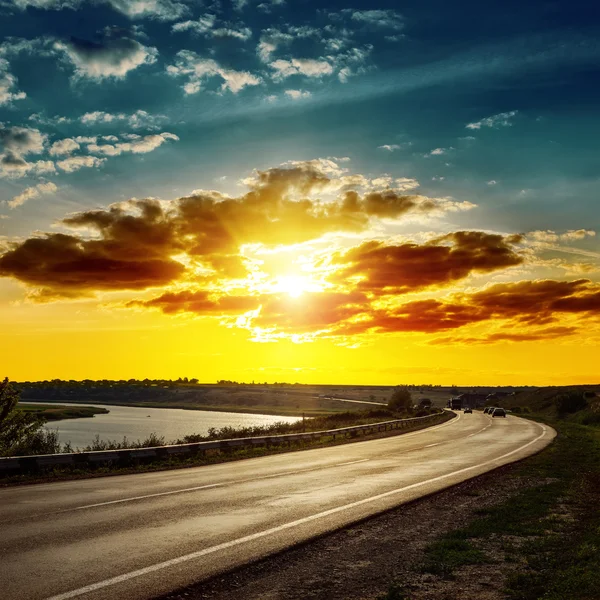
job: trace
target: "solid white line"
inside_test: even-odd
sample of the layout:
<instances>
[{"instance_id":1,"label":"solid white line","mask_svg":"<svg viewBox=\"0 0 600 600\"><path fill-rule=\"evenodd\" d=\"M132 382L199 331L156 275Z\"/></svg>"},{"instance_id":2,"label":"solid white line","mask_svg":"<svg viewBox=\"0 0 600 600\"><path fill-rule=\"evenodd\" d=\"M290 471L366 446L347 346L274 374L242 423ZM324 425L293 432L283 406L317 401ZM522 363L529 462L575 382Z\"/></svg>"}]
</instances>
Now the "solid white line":
<instances>
[{"instance_id":1,"label":"solid white line","mask_svg":"<svg viewBox=\"0 0 600 600\"><path fill-rule=\"evenodd\" d=\"M514 450L496 458L424 481L386 492L312 515L275 527L201 550L111 578L74 590L47 598L45 600L67 600L139 577L196 559L249 542L335 514L382 499L441 480L490 465L521 451L542 439L547 434L547 428L540 425L542 432L537 438Z\"/></svg>"},{"instance_id":2,"label":"solid white line","mask_svg":"<svg viewBox=\"0 0 600 600\"><path fill-rule=\"evenodd\" d=\"M181 493L200 490L210 488L219 487L226 484L222 483L210 484L189 488L158 493L115 500L80 506L68 509L62 511L58 511L59 513L75 511L92 508L116 504L139 500L160 496L164 496Z\"/></svg>"},{"instance_id":3,"label":"solid white line","mask_svg":"<svg viewBox=\"0 0 600 600\"><path fill-rule=\"evenodd\" d=\"M349 461L351 462L338 463L334 466L342 466L355 464L365 462L370 461L370 459L359 459L361 460Z\"/></svg>"},{"instance_id":4,"label":"solid white line","mask_svg":"<svg viewBox=\"0 0 600 600\"><path fill-rule=\"evenodd\" d=\"M435 444L431 444L424 446L424 448L428 448L440 445L442 443L433 443Z\"/></svg>"}]
</instances>

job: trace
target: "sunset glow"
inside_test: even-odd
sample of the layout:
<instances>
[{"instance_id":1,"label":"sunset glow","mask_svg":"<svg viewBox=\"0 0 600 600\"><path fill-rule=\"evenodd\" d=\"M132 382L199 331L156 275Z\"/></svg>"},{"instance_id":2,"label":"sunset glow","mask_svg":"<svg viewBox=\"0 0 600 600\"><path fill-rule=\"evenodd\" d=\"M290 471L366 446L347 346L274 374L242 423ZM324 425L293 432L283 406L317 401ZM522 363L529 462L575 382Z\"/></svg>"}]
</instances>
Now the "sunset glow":
<instances>
[{"instance_id":1,"label":"sunset glow","mask_svg":"<svg viewBox=\"0 0 600 600\"><path fill-rule=\"evenodd\" d=\"M120 2L0 1L0 311L2 366L11 379L190 377L209 382L219 379L322 383L565 384L597 380L600 336L600 257L596 131L600 96L593 77L582 77L599 59L594 30L574 35L570 7L553 4L550 33L532 9L513 19L502 2L487 3L483 37L464 22L448 3L369 6L305 3L301 12L291 1L206 8L188 0L142 3L134 12Z\"/></svg>"}]
</instances>

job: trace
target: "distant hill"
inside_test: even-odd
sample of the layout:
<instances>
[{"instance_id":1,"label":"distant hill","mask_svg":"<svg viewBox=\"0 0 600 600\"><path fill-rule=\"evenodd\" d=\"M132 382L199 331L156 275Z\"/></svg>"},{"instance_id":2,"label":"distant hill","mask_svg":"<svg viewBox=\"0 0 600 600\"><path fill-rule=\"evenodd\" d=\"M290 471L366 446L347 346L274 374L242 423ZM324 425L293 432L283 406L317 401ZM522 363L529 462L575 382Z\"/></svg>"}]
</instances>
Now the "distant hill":
<instances>
[{"instance_id":1,"label":"distant hill","mask_svg":"<svg viewBox=\"0 0 600 600\"><path fill-rule=\"evenodd\" d=\"M600 425L600 385L547 387L523 391L489 403L503 407L517 413L534 413L567 420L589 425Z\"/></svg>"}]
</instances>

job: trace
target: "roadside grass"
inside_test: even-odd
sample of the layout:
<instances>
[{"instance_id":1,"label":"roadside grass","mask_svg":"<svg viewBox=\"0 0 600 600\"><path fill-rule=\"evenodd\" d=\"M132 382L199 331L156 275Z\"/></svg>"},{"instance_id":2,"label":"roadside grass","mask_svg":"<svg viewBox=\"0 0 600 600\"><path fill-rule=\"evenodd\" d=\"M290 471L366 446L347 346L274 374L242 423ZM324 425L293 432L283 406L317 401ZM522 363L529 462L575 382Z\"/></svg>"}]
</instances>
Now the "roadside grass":
<instances>
[{"instance_id":1,"label":"roadside grass","mask_svg":"<svg viewBox=\"0 0 600 600\"><path fill-rule=\"evenodd\" d=\"M294 441L283 444L236 449L230 448L225 451L211 450L185 455L175 455L168 458L146 462L138 460L126 465L114 463L96 466L90 465L66 465L58 467L48 467L43 470L15 475L0 476L0 487L14 485L40 483L146 472L195 467L260 457L294 451L299 451L340 445L356 442L395 436L420 430L433 425L438 425L455 417L452 413L444 412L439 414L439 418L432 423L415 423L400 429L377 432L365 435L352 435L348 437L328 436L318 440Z\"/></svg>"},{"instance_id":2,"label":"roadside grass","mask_svg":"<svg viewBox=\"0 0 600 600\"><path fill-rule=\"evenodd\" d=\"M459 575L461 567L486 564L504 578L504 597L508 600L600 600L600 429L561 420L550 420L545 416L543 421L556 429L558 434L553 444L540 453L515 465L508 477L514 477L520 491L494 506L474 511L474 518L464 526L444 534L427 546L422 559L414 568L417 572L433 574L441 580L449 580ZM394 581L386 594L379 596L377 600L410 600L416 596L402 581Z\"/></svg>"},{"instance_id":3,"label":"roadside grass","mask_svg":"<svg viewBox=\"0 0 600 600\"><path fill-rule=\"evenodd\" d=\"M426 547L420 570L448 580L463 566L498 562L499 572L505 574L505 597L510 600L600 600L600 430L564 421L543 419L559 432L555 442L542 452L519 463L510 476L520 478L526 485L509 499L494 506L474 511L475 518L462 528L448 532ZM379 600L411 599L410 592L397 597L396 589L401 589L401 582L394 582L387 595L381 596Z\"/></svg>"}]
</instances>

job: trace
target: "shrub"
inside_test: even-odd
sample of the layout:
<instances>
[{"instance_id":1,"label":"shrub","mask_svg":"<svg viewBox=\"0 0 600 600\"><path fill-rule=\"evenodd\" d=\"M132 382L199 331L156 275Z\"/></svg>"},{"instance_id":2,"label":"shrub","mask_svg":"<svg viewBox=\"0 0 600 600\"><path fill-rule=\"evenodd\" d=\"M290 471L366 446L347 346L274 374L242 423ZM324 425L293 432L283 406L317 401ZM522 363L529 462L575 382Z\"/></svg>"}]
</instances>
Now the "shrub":
<instances>
[{"instance_id":1,"label":"shrub","mask_svg":"<svg viewBox=\"0 0 600 600\"><path fill-rule=\"evenodd\" d=\"M38 416L17 409L19 394L10 384L7 377L0 385L0 456L11 456L17 452L21 455L36 454L36 448L43 446L47 441L42 429L44 421Z\"/></svg>"},{"instance_id":2,"label":"shrub","mask_svg":"<svg viewBox=\"0 0 600 600\"><path fill-rule=\"evenodd\" d=\"M394 410L407 411L412 408L412 398L411 393L407 387L403 386L396 387L389 400L388 405L389 408Z\"/></svg>"},{"instance_id":3,"label":"shrub","mask_svg":"<svg viewBox=\"0 0 600 600\"><path fill-rule=\"evenodd\" d=\"M555 399L555 403L558 413L563 415L566 414L571 414L584 409L587 405L587 400L582 392L576 391L558 395Z\"/></svg>"}]
</instances>

